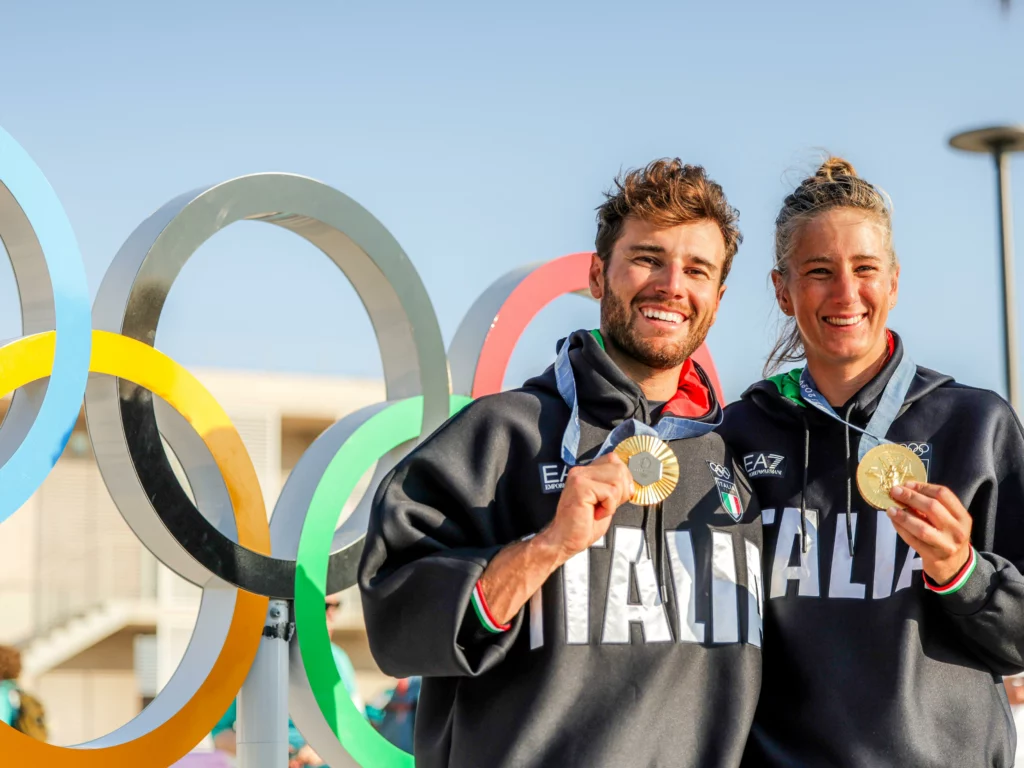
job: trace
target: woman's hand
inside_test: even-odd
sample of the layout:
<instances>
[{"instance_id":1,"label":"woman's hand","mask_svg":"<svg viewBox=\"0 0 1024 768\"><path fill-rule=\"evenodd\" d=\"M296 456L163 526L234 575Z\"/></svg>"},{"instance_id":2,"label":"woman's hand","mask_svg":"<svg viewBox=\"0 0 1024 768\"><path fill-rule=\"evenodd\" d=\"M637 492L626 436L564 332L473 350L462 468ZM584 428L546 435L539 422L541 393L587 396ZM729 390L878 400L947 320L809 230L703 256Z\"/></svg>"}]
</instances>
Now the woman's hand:
<instances>
[{"instance_id":1,"label":"woman's hand","mask_svg":"<svg viewBox=\"0 0 1024 768\"><path fill-rule=\"evenodd\" d=\"M953 492L941 485L909 481L892 489L890 496L910 509L889 508L888 513L898 534L921 558L924 572L938 587L950 583L967 563L971 555L971 540L972 518Z\"/></svg>"}]
</instances>

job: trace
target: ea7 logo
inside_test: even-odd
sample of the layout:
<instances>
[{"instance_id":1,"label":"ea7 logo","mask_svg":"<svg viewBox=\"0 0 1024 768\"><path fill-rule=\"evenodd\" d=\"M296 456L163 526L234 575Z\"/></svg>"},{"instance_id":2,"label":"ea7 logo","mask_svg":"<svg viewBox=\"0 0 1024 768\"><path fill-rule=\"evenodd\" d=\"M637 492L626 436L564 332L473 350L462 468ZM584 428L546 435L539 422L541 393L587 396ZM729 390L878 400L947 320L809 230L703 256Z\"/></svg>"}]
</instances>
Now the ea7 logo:
<instances>
[{"instance_id":1,"label":"ea7 logo","mask_svg":"<svg viewBox=\"0 0 1024 768\"><path fill-rule=\"evenodd\" d=\"M925 467L927 475L930 468L930 463L933 453L931 444L926 442L916 442L913 441L900 444L914 452L922 461Z\"/></svg>"},{"instance_id":2,"label":"ea7 logo","mask_svg":"<svg viewBox=\"0 0 1024 768\"><path fill-rule=\"evenodd\" d=\"M565 482L569 467L561 462L556 462L552 463L543 463L538 466L541 479L541 488L543 494L560 493L564 488Z\"/></svg>"},{"instance_id":3,"label":"ea7 logo","mask_svg":"<svg viewBox=\"0 0 1024 768\"><path fill-rule=\"evenodd\" d=\"M757 452L744 455L743 460L745 470L748 476L753 479L766 477L777 478L785 478L787 467L786 457L779 454L764 452Z\"/></svg>"},{"instance_id":4,"label":"ea7 logo","mask_svg":"<svg viewBox=\"0 0 1024 768\"><path fill-rule=\"evenodd\" d=\"M743 511L738 490L733 480L731 470L725 466L709 461L708 464L720 495L723 508L737 522L743 517Z\"/></svg>"}]
</instances>

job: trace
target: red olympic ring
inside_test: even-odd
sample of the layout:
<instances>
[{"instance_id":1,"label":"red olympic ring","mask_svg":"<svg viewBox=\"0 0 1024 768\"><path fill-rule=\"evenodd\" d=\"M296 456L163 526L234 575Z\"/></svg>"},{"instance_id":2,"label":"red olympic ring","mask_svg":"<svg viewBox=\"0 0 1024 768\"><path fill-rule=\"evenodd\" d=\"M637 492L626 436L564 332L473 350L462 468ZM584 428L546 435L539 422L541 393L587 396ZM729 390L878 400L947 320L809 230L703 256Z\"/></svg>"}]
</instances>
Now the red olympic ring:
<instances>
[{"instance_id":1,"label":"red olympic ring","mask_svg":"<svg viewBox=\"0 0 1024 768\"><path fill-rule=\"evenodd\" d=\"M476 367L471 394L475 398L501 391L510 358L518 340L533 318L551 301L566 294L586 292L589 297L589 271L593 252L578 252L554 259L539 266L521 281L501 306L485 338ZM708 347L705 342L691 357L705 370L720 403L725 403L719 378Z\"/></svg>"}]
</instances>

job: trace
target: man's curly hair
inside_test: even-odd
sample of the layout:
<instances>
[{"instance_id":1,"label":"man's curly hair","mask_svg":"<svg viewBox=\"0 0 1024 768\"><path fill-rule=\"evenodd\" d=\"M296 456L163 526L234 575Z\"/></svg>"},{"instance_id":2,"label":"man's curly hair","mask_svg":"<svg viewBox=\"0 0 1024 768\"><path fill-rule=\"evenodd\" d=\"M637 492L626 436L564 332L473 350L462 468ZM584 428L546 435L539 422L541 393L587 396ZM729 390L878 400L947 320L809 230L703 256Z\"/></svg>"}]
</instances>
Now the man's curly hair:
<instances>
[{"instance_id":1,"label":"man's curly hair","mask_svg":"<svg viewBox=\"0 0 1024 768\"><path fill-rule=\"evenodd\" d=\"M683 164L679 158L654 160L644 168L631 170L616 178L613 189L606 193L606 201L598 208L596 246L597 255L607 264L614 246L621 234L626 218L632 216L655 225L667 227L685 223L709 220L718 225L725 241L726 257L720 281L725 280L742 239L738 224L739 212L729 204L721 186L710 178L702 166Z\"/></svg>"}]
</instances>

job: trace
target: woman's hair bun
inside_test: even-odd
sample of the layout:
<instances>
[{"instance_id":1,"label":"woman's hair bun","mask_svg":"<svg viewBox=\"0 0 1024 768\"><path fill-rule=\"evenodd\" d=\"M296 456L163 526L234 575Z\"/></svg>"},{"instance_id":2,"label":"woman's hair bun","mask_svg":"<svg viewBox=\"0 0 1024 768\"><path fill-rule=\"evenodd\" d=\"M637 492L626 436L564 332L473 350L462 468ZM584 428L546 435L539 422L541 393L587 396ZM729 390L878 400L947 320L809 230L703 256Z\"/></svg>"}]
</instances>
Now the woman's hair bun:
<instances>
[{"instance_id":1,"label":"woman's hair bun","mask_svg":"<svg viewBox=\"0 0 1024 768\"><path fill-rule=\"evenodd\" d=\"M815 179L822 181L834 181L843 176L853 178L857 177L857 173L853 165L848 161L842 158L834 156L830 156L822 163L815 174Z\"/></svg>"}]
</instances>

